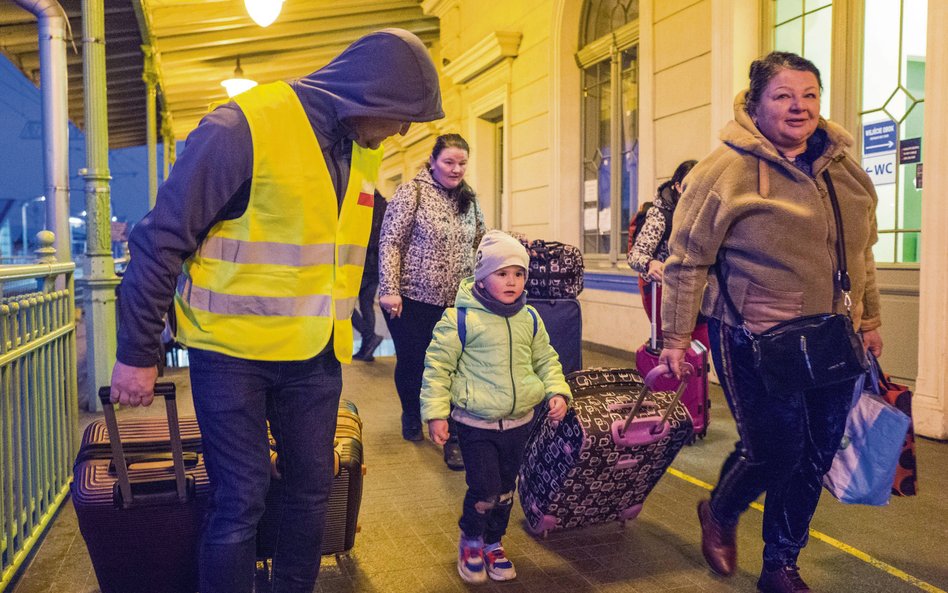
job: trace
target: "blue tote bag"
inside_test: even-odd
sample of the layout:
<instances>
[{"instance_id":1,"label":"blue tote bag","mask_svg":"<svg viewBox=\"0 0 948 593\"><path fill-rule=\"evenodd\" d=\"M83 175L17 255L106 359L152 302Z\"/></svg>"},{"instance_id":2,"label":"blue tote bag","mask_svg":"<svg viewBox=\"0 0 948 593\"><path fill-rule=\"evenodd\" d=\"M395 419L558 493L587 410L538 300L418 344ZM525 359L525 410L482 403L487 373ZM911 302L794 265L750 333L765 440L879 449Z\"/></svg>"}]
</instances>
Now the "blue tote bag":
<instances>
[{"instance_id":1,"label":"blue tote bag","mask_svg":"<svg viewBox=\"0 0 948 593\"><path fill-rule=\"evenodd\" d=\"M864 380L857 381L853 405L847 420L845 432L831 468L823 478L823 484L835 498L845 503L881 506L888 504L891 493L893 480L904 440L911 421L908 416L884 400L878 392L878 364L870 354L870 373Z\"/></svg>"}]
</instances>

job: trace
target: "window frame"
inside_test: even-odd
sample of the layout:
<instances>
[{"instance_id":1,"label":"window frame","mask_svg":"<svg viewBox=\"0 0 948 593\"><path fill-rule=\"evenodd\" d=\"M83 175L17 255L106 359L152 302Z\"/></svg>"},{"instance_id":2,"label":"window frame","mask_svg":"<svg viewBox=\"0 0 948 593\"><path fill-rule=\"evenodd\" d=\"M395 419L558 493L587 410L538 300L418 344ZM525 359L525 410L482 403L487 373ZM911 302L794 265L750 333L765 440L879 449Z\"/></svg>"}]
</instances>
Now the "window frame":
<instances>
[{"instance_id":1,"label":"window frame","mask_svg":"<svg viewBox=\"0 0 948 593\"><path fill-rule=\"evenodd\" d=\"M872 110L863 108L863 84L865 29L865 0L832 0L831 72L822 74L824 86L830 89L830 111L833 121L839 124L852 134L855 142L850 152L856 161L861 163L862 149L862 115ZM762 54L773 50L775 45L776 11L776 0L764 0L762 14L761 41ZM920 262L879 261L876 268L919 269ZM917 232L921 241L921 229L878 228L879 234L893 234L897 237L903 234ZM896 220L902 220L897 212Z\"/></svg>"},{"instance_id":2,"label":"window frame","mask_svg":"<svg viewBox=\"0 0 948 593\"><path fill-rule=\"evenodd\" d=\"M580 151L580 180L578 207L578 219L580 223L580 240L584 258L591 263L608 264L613 267L626 258L626 246L622 244L623 229L622 224L622 167L615 164L622 162L623 154L621 150L623 137L622 120L622 52L636 47L635 67L637 83L636 87L640 93L641 61L639 27L640 17L585 45L576 54L576 61L580 71L580 93L585 84L583 80L586 69L608 60L610 76L609 82L610 94L609 142L611 147L620 147L619 154L611 156L613 164L610 168L609 190L610 196L610 236L608 253L598 252L589 252L585 249L586 231L583 224L585 204L584 188L586 161L585 147L587 107L585 99L580 101L581 112L580 116L583 147ZM641 137L641 121L636 121L636 137L631 140L633 144ZM640 94L636 98L636 117L641 120ZM638 204L629 204L629 217L633 216ZM630 187L638 195L638 187Z\"/></svg>"}]
</instances>

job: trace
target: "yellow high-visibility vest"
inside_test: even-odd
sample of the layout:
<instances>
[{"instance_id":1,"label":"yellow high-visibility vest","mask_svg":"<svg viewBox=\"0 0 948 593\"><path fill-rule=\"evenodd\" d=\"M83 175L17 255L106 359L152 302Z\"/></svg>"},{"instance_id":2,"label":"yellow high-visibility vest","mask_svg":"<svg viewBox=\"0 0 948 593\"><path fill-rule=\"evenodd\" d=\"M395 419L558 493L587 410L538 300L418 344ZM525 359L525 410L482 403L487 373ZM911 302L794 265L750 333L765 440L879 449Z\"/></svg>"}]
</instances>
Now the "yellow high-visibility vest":
<instances>
[{"instance_id":1,"label":"yellow high-visibility vest","mask_svg":"<svg viewBox=\"0 0 948 593\"><path fill-rule=\"evenodd\" d=\"M342 362L351 362L353 335L351 315L357 301L371 226L374 191L382 155L381 149L368 150L353 143L350 173L341 209L321 149L299 99L288 84L280 82L254 87L234 99L247 119L253 143L253 175L248 206L241 217L216 223L193 255L184 264L175 299L180 342L189 347L205 349L240 358L273 361L305 360L323 351L332 335L335 355Z\"/></svg>"}]
</instances>

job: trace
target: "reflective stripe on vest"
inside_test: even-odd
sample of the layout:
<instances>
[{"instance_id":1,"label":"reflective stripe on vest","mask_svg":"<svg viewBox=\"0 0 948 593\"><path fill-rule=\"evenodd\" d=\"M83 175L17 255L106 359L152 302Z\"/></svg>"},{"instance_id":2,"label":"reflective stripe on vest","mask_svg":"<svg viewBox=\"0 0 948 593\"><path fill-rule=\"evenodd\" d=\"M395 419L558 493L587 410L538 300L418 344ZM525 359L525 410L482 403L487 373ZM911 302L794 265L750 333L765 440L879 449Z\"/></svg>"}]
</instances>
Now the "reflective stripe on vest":
<instances>
[{"instance_id":1,"label":"reflective stripe on vest","mask_svg":"<svg viewBox=\"0 0 948 593\"><path fill-rule=\"evenodd\" d=\"M259 360L303 360L319 354L331 338L337 359L349 363L352 352L351 314L356 306L371 223L374 190L382 151L364 149L353 143L349 178L340 208L329 172L311 125L294 91L283 82L258 86L234 99L247 119L253 144L253 176L247 208L241 217L216 223L195 253L185 263L175 299L179 323L179 340L188 346L216 351L235 357Z\"/></svg>"},{"instance_id":2,"label":"reflective stripe on vest","mask_svg":"<svg viewBox=\"0 0 948 593\"><path fill-rule=\"evenodd\" d=\"M199 248L200 255L204 258L244 264L267 264L300 267L334 263L334 244L293 245L284 243L264 242L252 242L220 237L209 237ZM361 266L365 260L367 251L366 245L338 245L339 253L339 264Z\"/></svg>"}]
</instances>

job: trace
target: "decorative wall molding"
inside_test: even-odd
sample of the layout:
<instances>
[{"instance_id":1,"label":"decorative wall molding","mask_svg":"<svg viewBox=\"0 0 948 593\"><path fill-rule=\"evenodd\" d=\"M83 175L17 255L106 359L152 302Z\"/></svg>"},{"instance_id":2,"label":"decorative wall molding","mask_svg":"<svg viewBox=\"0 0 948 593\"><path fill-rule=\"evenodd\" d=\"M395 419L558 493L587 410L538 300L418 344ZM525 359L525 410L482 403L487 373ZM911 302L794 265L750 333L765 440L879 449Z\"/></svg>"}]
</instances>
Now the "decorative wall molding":
<instances>
[{"instance_id":1,"label":"decorative wall molding","mask_svg":"<svg viewBox=\"0 0 948 593\"><path fill-rule=\"evenodd\" d=\"M443 67L444 73L456 84L464 84L504 59L516 57L522 37L522 33L496 31L491 33L455 59Z\"/></svg>"},{"instance_id":2,"label":"decorative wall molding","mask_svg":"<svg viewBox=\"0 0 948 593\"><path fill-rule=\"evenodd\" d=\"M443 127L439 122L444 120L437 122L413 123L405 136L395 136L388 138L385 142L385 153L387 157L403 151L417 143L430 137L440 135L443 131Z\"/></svg>"},{"instance_id":3,"label":"decorative wall molding","mask_svg":"<svg viewBox=\"0 0 948 593\"><path fill-rule=\"evenodd\" d=\"M422 0L421 5L422 11L427 15L435 16L441 18L452 9L458 5L459 0Z\"/></svg>"}]
</instances>

